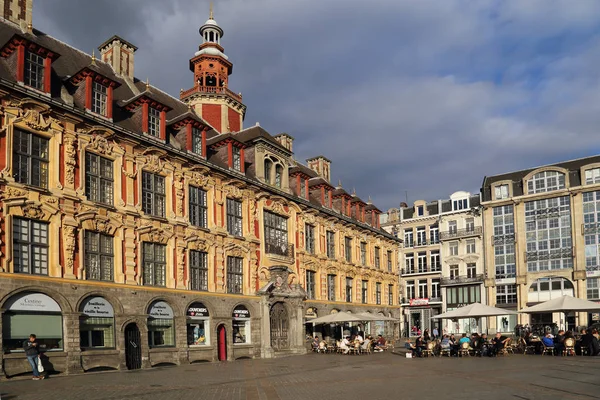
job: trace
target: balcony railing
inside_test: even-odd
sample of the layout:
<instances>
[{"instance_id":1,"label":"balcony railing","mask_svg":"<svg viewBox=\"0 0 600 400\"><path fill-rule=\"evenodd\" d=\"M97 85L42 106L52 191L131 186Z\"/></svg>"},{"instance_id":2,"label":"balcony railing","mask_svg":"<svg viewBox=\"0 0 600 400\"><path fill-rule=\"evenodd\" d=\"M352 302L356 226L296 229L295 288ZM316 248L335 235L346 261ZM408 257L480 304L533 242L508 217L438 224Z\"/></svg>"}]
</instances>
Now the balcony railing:
<instances>
[{"instance_id":1,"label":"balcony railing","mask_svg":"<svg viewBox=\"0 0 600 400\"><path fill-rule=\"evenodd\" d=\"M432 302L441 302L442 300L441 296L437 296L439 297L430 297L429 300L430 304Z\"/></svg>"},{"instance_id":2,"label":"balcony railing","mask_svg":"<svg viewBox=\"0 0 600 400\"><path fill-rule=\"evenodd\" d=\"M443 286L463 284L482 282L484 279L484 274L477 274L472 276L457 276L445 278L441 278L440 284Z\"/></svg>"},{"instance_id":3,"label":"balcony railing","mask_svg":"<svg viewBox=\"0 0 600 400\"><path fill-rule=\"evenodd\" d=\"M415 240L417 241L408 242L404 242L403 247L405 248L422 247L426 246L439 244L439 240Z\"/></svg>"},{"instance_id":4,"label":"balcony railing","mask_svg":"<svg viewBox=\"0 0 600 400\"><path fill-rule=\"evenodd\" d=\"M478 236L482 234L482 226L477 226L472 228L460 229L448 231L440 232L440 240L447 240L473 236Z\"/></svg>"},{"instance_id":5,"label":"balcony railing","mask_svg":"<svg viewBox=\"0 0 600 400\"><path fill-rule=\"evenodd\" d=\"M209 86L196 86L192 88L185 91L180 91L180 98L182 99L192 94L197 93L215 93L226 94L241 102L242 98L241 94L237 94L225 87Z\"/></svg>"},{"instance_id":6,"label":"balcony railing","mask_svg":"<svg viewBox=\"0 0 600 400\"><path fill-rule=\"evenodd\" d=\"M294 258L294 245L291 243L271 241L265 241L265 250L267 254L272 254L284 257L290 258Z\"/></svg>"},{"instance_id":7,"label":"balcony railing","mask_svg":"<svg viewBox=\"0 0 600 400\"><path fill-rule=\"evenodd\" d=\"M600 233L600 223L585 223L587 224L582 224L582 235L584 235Z\"/></svg>"},{"instance_id":8,"label":"balcony railing","mask_svg":"<svg viewBox=\"0 0 600 400\"><path fill-rule=\"evenodd\" d=\"M531 261L548 260L555 259L570 258L573 256L572 251L572 247L566 247L558 249L525 252L525 261L527 262Z\"/></svg>"},{"instance_id":9,"label":"balcony railing","mask_svg":"<svg viewBox=\"0 0 600 400\"><path fill-rule=\"evenodd\" d=\"M514 243L515 241L515 234L513 233L514 234L496 235L492 236L492 241L493 245L502 245L508 243Z\"/></svg>"},{"instance_id":10,"label":"balcony railing","mask_svg":"<svg viewBox=\"0 0 600 400\"><path fill-rule=\"evenodd\" d=\"M496 280L503 279L507 279L516 278L516 273L507 273L503 274L495 274L495 278Z\"/></svg>"},{"instance_id":11,"label":"balcony railing","mask_svg":"<svg viewBox=\"0 0 600 400\"><path fill-rule=\"evenodd\" d=\"M426 273L441 272L441 264L435 264L433 265L427 265L423 267L404 269L406 268L401 269L401 275L421 274Z\"/></svg>"}]
</instances>

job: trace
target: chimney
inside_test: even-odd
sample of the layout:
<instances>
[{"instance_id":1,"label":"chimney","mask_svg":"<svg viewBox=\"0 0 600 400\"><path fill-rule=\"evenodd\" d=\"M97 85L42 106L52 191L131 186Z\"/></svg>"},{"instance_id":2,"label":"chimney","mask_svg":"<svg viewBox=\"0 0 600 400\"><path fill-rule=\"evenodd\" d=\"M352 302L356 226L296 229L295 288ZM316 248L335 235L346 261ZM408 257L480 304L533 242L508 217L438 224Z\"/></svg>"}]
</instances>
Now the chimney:
<instances>
[{"instance_id":1,"label":"chimney","mask_svg":"<svg viewBox=\"0 0 600 400\"><path fill-rule=\"evenodd\" d=\"M306 160L309 168L316 172L317 174L328 182L330 182L330 169L331 161L323 156L316 156L318 157L311 158Z\"/></svg>"},{"instance_id":2,"label":"chimney","mask_svg":"<svg viewBox=\"0 0 600 400\"><path fill-rule=\"evenodd\" d=\"M293 152L293 144L294 138L286 133L281 133L273 137L281 144L281 145L291 152Z\"/></svg>"},{"instance_id":3,"label":"chimney","mask_svg":"<svg viewBox=\"0 0 600 400\"><path fill-rule=\"evenodd\" d=\"M98 47L103 61L111 65L116 74L123 76L125 78L134 79L134 53L137 49L137 47L121 38L115 35Z\"/></svg>"},{"instance_id":4,"label":"chimney","mask_svg":"<svg viewBox=\"0 0 600 400\"><path fill-rule=\"evenodd\" d=\"M21 30L24 32L32 32L32 12L33 0L0 0L0 9L2 10L4 19L12 22L20 26Z\"/></svg>"}]
</instances>

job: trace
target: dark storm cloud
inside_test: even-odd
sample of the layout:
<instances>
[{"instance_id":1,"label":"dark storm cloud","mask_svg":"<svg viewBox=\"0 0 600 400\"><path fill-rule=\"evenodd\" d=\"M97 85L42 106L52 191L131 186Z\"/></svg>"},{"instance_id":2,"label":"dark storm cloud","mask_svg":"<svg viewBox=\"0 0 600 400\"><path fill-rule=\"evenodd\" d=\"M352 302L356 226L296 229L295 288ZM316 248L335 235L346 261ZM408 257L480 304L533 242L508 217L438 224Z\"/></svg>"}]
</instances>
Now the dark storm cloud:
<instances>
[{"instance_id":1,"label":"dark storm cloud","mask_svg":"<svg viewBox=\"0 0 600 400\"><path fill-rule=\"evenodd\" d=\"M381 209L397 205L409 191L409 200L443 198L458 190L477 191L484 175L520 169L598 151L596 128L600 121L600 84L596 67L600 61L599 21L600 3L594 0L519 1L411 0L220 0L215 3L215 18L226 32L222 43L235 68L229 88L243 93L248 109L245 126L258 122L273 134L285 131L296 137L295 150L297 159L323 154L332 160L333 183L340 179L345 187L367 200L369 194ZM34 24L39 28L79 48L90 51L115 33L140 47L136 55L136 74L174 95L193 84L188 62L200 43L198 29L208 17L208 1L118 0L88 1L34 0Z\"/></svg>"}]
</instances>

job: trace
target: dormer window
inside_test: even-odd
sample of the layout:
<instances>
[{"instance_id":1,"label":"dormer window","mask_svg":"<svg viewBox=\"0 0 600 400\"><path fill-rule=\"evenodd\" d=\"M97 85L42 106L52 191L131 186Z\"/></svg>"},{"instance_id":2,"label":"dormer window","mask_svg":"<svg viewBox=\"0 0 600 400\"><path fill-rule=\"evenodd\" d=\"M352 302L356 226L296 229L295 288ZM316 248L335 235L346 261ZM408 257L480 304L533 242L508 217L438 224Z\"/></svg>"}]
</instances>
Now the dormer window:
<instances>
[{"instance_id":1,"label":"dormer window","mask_svg":"<svg viewBox=\"0 0 600 400\"><path fill-rule=\"evenodd\" d=\"M453 211L462 210L466 210L468 207L468 199L460 199L458 200L453 200Z\"/></svg>"},{"instance_id":2,"label":"dormer window","mask_svg":"<svg viewBox=\"0 0 600 400\"><path fill-rule=\"evenodd\" d=\"M232 168L238 171L241 171L241 150L239 147L233 146L232 151Z\"/></svg>"},{"instance_id":3,"label":"dormer window","mask_svg":"<svg viewBox=\"0 0 600 400\"><path fill-rule=\"evenodd\" d=\"M103 116L107 116L107 87L98 82L93 82L92 95L93 98L91 111L95 113Z\"/></svg>"},{"instance_id":4,"label":"dormer window","mask_svg":"<svg viewBox=\"0 0 600 400\"><path fill-rule=\"evenodd\" d=\"M38 90L44 90L45 62L45 58L39 55L29 51L27 51L25 57L25 69L24 84Z\"/></svg>"},{"instance_id":5,"label":"dormer window","mask_svg":"<svg viewBox=\"0 0 600 400\"><path fill-rule=\"evenodd\" d=\"M424 214L424 206L417 206L417 216L423 216Z\"/></svg>"},{"instance_id":6,"label":"dormer window","mask_svg":"<svg viewBox=\"0 0 600 400\"><path fill-rule=\"evenodd\" d=\"M149 107L148 114L148 134L149 134L156 137L160 137L160 113L157 109L153 107Z\"/></svg>"},{"instance_id":7,"label":"dormer window","mask_svg":"<svg viewBox=\"0 0 600 400\"><path fill-rule=\"evenodd\" d=\"M300 197L305 198L306 198L306 191L305 180L300 180Z\"/></svg>"},{"instance_id":8,"label":"dormer window","mask_svg":"<svg viewBox=\"0 0 600 400\"><path fill-rule=\"evenodd\" d=\"M192 127L192 152L201 155L203 154L202 147L202 133L199 129L194 127L193 129Z\"/></svg>"},{"instance_id":9,"label":"dormer window","mask_svg":"<svg viewBox=\"0 0 600 400\"><path fill-rule=\"evenodd\" d=\"M509 188L508 184L503 184L495 186L494 190L495 194L495 200L506 199L509 197Z\"/></svg>"},{"instance_id":10,"label":"dormer window","mask_svg":"<svg viewBox=\"0 0 600 400\"><path fill-rule=\"evenodd\" d=\"M283 187L282 186L283 168L280 164L277 164L275 168L275 186L279 188Z\"/></svg>"},{"instance_id":11,"label":"dormer window","mask_svg":"<svg viewBox=\"0 0 600 400\"><path fill-rule=\"evenodd\" d=\"M530 180L527 182L528 194L547 192L556 190L565 189L565 174L557 171L544 171L536 174L532 176Z\"/></svg>"}]
</instances>

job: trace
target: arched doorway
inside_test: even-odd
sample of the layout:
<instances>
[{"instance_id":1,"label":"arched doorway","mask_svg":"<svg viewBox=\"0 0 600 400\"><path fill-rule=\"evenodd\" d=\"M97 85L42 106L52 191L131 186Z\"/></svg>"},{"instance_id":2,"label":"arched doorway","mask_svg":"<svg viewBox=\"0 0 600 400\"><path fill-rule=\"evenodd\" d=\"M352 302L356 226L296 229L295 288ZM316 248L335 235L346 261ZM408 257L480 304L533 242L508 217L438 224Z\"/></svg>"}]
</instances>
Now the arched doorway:
<instances>
[{"instance_id":1,"label":"arched doorway","mask_svg":"<svg viewBox=\"0 0 600 400\"><path fill-rule=\"evenodd\" d=\"M136 323L129 323L125 328L125 345L126 365L128 369L141 369L141 337L139 329Z\"/></svg>"},{"instance_id":2,"label":"arched doorway","mask_svg":"<svg viewBox=\"0 0 600 400\"><path fill-rule=\"evenodd\" d=\"M217 327L217 340L218 360L221 361L226 361L227 359L227 342L226 331L225 326L222 324Z\"/></svg>"},{"instance_id":3,"label":"arched doorway","mask_svg":"<svg viewBox=\"0 0 600 400\"><path fill-rule=\"evenodd\" d=\"M289 319L287 309L283 303L277 302L271 307L270 314L271 347L276 351L289 349L288 329L289 323Z\"/></svg>"}]
</instances>

